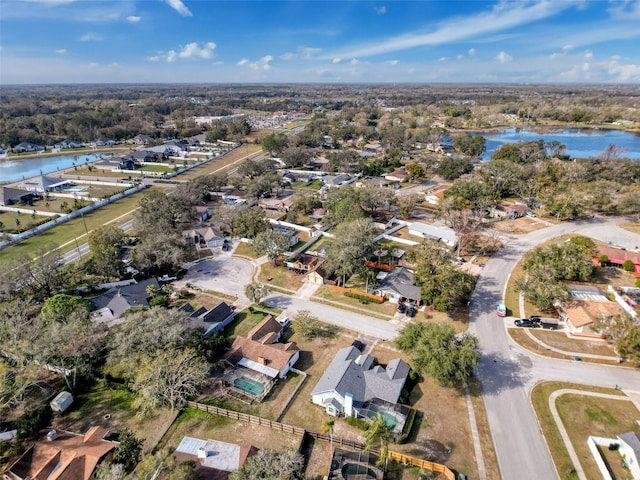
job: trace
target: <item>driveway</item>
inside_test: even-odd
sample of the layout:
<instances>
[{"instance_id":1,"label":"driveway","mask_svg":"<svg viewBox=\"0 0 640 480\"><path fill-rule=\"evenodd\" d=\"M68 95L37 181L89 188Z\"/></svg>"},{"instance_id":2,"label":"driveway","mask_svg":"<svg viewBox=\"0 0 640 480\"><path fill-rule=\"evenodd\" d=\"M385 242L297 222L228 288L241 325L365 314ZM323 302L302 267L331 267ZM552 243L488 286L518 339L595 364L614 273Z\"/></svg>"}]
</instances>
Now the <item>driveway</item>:
<instances>
[{"instance_id":1,"label":"driveway","mask_svg":"<svg viewBox=\"0 0 640 480\"><path fill-rule=\"evenodd\" d=\"M211 290L238 297L239 298L244 298L244 294L245 286L251 282L253 270L253 265L248 261L241 258L223 255L211 259L207 259L192 263L188 269L188 273L179 281L175 283L179 289L188 283L206 290Z\"/></svg>"}]
</instances>

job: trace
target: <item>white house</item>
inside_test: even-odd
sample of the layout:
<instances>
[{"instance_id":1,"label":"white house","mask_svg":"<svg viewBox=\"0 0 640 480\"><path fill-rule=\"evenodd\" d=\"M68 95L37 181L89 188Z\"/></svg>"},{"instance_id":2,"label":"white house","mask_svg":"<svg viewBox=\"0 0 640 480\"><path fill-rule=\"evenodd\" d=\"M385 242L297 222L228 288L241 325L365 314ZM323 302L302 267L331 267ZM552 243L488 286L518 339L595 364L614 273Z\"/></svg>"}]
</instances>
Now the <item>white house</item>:
<instances>
[{"instance_id":1,"label":"white house","mask_svg":"<svg viewBox=\"0 0 640 480\"><path fill-rule=\"evenodd\" d=\"M454 230L445 226L440 226L422 223L420 222L415 222L409 225L409 234L423 238L436 241L440 241L453 248L457 244L458 240L457 236Z\"/></svg>"},{"instance_id":2,"label":"white house","mask_svg":"<svg viewBox=\"0 0 640 480\"><path fill-rule=\"evenodd\" d=\"M379 365L374 366L374 358L370 355L362 354L354 345L339 350L331 363L327 368L311 393L313 403L323 407L327 413L334 416L342 413L346 416L367 416L360 414L360 409L366 409L369 404L375 401L390 405L395 405L399 399L410 369L408 364L399 358L391 360L387 365L386 369Z\"/></svg>"}]
</instances>

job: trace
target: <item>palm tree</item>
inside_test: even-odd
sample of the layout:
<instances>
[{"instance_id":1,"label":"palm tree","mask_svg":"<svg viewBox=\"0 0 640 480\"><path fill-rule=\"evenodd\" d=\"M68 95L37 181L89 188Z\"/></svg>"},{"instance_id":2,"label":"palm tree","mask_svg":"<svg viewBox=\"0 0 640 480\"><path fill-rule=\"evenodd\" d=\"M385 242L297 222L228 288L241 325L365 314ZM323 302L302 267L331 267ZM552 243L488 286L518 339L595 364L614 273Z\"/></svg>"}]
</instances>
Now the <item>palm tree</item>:
<instances>
[{"instance_id":1,"label":"palm tree","mask_svg":"<svg viewBox=\"0 0 640 480\"><path fill-rule=\"evenodd\" d=\"M333 456L333 436L335 424L335 419L333 418L328 418L322 423L321 432L324 434L329 434L330 437L331 453Z\"/></svg>"},{"instance_id":2,"label":"palm tree","mask_svg":"<svg viewBox=\"0 0 640 480\"><path fill-rule=\"evenodd\" d=\"M155 297L158 293L158 291L154 284L153 286L152 284L146 287L146 292L149 297Z\"/></svg>"},{"instance_id":3,"label":"palm tree","mask_svg":"<svg viewBox=\"0 0 640 480\"><path fill-rule=\"evenodd\" d=\"M377 413L376 416L371 418L368 428L364 435L365 439L365 451L369 451L378 444L380 446L379 455L378 466L386 465L388 457L388 445L394 438L393 426L389 425L381 413Z\"/></svg>"}]
</instances>

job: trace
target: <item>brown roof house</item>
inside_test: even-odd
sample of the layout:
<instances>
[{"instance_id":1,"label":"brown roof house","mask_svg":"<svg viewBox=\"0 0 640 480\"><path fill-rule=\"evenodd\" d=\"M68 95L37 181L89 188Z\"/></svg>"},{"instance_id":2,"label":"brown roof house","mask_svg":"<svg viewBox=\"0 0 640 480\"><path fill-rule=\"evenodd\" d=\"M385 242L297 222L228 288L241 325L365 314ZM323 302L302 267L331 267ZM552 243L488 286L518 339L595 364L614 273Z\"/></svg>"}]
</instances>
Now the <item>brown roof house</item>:
<instances>
[{"instance_id":1,"label":"brown roof house","mask_svg":"<svg viewBox=\"0 0 640 480\"><path fill-rule=\"evenodd\" d=\"M298 360L300 352L295 342L279 343L284 328L272 315L268 315L245 336L237 336L225 358L234 366L241 366L261 373L273 378L285 378L288 372Z\"/></svg>"},{"instance_id":2,"label":"brown roof house","mask_svg":"<svg viewBox=\"0 0 640 480\"><path fill-rule=\"evenodd\" d=\"M490 215L494 218L501 218L512 219L519 218L525 216L529 209L528 205L520 204L513 204L509 202L502 201L497 204L492 208L490 210Z\"/></svg>"},{"instance_id":3,"label":"brown roof house","mask_svg":"<svg viewBox=\"0 0 640 480\"><path fill-rule=\"evenodd\" d=\"M386 180L398 182L404 182L408 180L409 178L409 174L404 169L400 168L392 172L385 174L384 177Z\"/></svg>"},{"instance_id":4,"label":"brown roof house","mask_svg":"<svg viewBox=\"0 0 640 480\"><path fill-rule=\"evenodd\" d=\"M94 478L94 473L97 467L101 462L110 460L118 443L113 441L105 440L108 430L94 425L83 435L65 431L52 430L47 434L46 439L36 442L14 463L4 475L10 480L89 480Z\"/></svg>"},{"instance_id":5,"label":"brown roof house","mask_svg":"<svg viewBox=\"0 0 640 480\"><path fill-rule=\"evenodd\" d=\"M624 313L621 307L615 302L611 302L599 288L590 286L574 285L569 285L571 300L564 302L557 302L556 305L561 317L565 322L571 335L577 336L597 338L604 338L601 334L597 333L591 329L591 326L596 319L613 317Z\"/></svg>"}]
</instances>

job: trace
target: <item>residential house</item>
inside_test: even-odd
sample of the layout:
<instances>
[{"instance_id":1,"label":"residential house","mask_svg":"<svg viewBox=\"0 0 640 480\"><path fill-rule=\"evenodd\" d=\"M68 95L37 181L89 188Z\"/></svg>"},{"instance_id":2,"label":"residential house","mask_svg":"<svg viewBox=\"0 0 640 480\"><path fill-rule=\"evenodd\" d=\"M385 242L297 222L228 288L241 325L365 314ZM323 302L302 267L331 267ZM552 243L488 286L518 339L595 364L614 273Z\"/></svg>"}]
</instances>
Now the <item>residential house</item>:
<instances>
[{"instance_id":1,"label":"residential house","mask_svg":"<svg viewBox=\"0 0 640 480\"><path fill-rule=\"evenodd\" d=\"M299 238L297 236L297 231L292 228L287 227L280 225L272 225L273 232L278 233L285 235L289 238L289 248L293 247L299 242Z\"/></svg>"},{"instance_id":2,"label":"residential house","mask_svg":"<svg viewBox=\"0 0 640 480\"><path fill-rule=\"evenodd\" d=\"M623 459L625 464L634 480L640 480L640 437L637 433L631 431L616 436L619 441L619 452Z\"/></svg>"},{"instance_id":3,"label":"residential house","mask_svg":"<svg viewBox=\"0 0 640 480\"><path fill-rule=\"evenodd\" d=\"M306 274L315 270L323 264L325 260L325 258L314 255L304 253L300 253L293 261L287 261L286 264L288 268L296 273L301 274Z\"/></svg>"},{"instance_id":4,"label":"residential house","mask_svg":"<svg viewBox=\"0 0 640 480\"><path fill-rule=\"evenodd\" d=\"M339 187L356 181L358 177L351 177L349 174L344 173L333 176L329 175L323 176L321 179L326 187L330 188L335 187Z\"/></svg>"},{"instance_id":5,"label":"residential house","mask_svg":"<svg viewBox=\"0 0 640 480\"><path fill-rule=\"evenodd\" d=\"M10 206L22 203L30 205L32 204L34 199L37 195L30 191L26 191L21 189L16 189L8 187L0 187L0 206Z\"/></svg>"},{"instance_id":6,"label":"residential house","mask_svg":"<svg viewBox=\"0 0 640 480\"><path fill-rule=\"evenodd\" d=\"M59 190L63 190L72 184L71 180L42 175L32 178L21 183L20 187L28 191L44 193Z\"/></svg>"},{"instance_id":7,"label":"residential house","mask_svg":"<svg viewBox=\"0 0 640 480\"><path fill-rule=\"evenodd\" d=\"M101 137L96 140L95 140L94 144L97 146L111 146L116 144L117 143L113 140L109 138L105 137Z\"/></svg>"},{"instance_id":8,"label":"residential house","mask_svg":"<svg viewBox=\"0 0 640 480\"><path fill-rule=\"evenodd\" d=\"M140 134L134 137L126 142L126 143L130 144L141 145L145 145L145 146L150 144L153 143L154 139L148 135Z\"/></svg>"},{"instance_id":9,"label":"residential house","mask_svg":"<svg viewBox=\"0 0 640 480\"><path fill-rule=\"evenodd\" d=\"M490 216L494 218L512 219L524 217L529 210L529 208L527 205L521 204L515 204L508 202L502 201L490 209Z\"/></svg>"},{"instance_id":10,"label":"residential house","mask_svg":"<svg viewBox=\"0 0 640 480\"><path fill-rule=\"evenodd\" d=\"M68 139L65 140L54 145L55 148L61 149L65 149L80 148L85 146L85 144L74 140Z\"/></svg>"},{"instance_id":11,"label":"residential house","mask_svg":"<svg viewBox=\"0 0 640 480\"><path fill-rule=\"evenodd\" d=\"M457 236L454 230L445 226L440 226L418 222L414 222L409 225L409 234L430 240L442 242L451 247L453 247L457 244L458 240Z\"/></svg>"},{"instance_id":12,"label":"residential house","mask_svg":"<svg viewBox=\"0 0 640 480\"><path fill-rule=\"evenodd\" d=\"M284 330L283 326L271 315L268 315L245 336L237 336L225 358L232 365L248 368L273 378L284 378L299 358L300 350L294 342L284 343L279 342Z\"/></svg>"},{"instance_id":13,"label":"residential house","mask_svg":"<svg viewBox=\"0 0 640 480\"><path fill-rule=\"evenodd\" d=\"M391 360L385 368L380 365L374 365L374 359L371 355L363 354L354 345L339 350L311 393L313 403L323 407L329 415L343 414L347 416L366 416L360 411L367 408L370 403L374 402L393 406L398 403L410 369L409 365L399 358Z\"/></svg>"},{"instance_id":14,"label":"residential house","mask_svg":"<svg viewBox=\"0 0 640 480\"><path fill-rule=\"evenodd\" d=\"M31 152L44 151L45 147L28 142L22 142L11 149L15 153L20 153Z\"/></svg>"},{"instance_id":15,"label":"residential house","mask_svg":"<svg viewBox=\"0 0 640 480\"><path fill-rule=\"evenodd\" d=\"M95 165L97 168L126 170L135 170L141 166L140 161L136 159L133 155L126 155L119 157L114 157L106 158L96 162Z\"/></svg>"},{"instance_id":16,"label":"residential house","mask_svg":"<svg viewBox=\"0 0 640 480\"><path fill-rule=\"evenodd\" d=\"M204 228L192 229L183 231L183 236L195 245L197 249L221 247L224 245L224 237L222 233L215 230L211 227L202 227Z\"/></svg>"},{"instance_id":17,"label":"residential house","mask_svg":"<svg viewBox=\"0 0 640 480\"><path fill-rule=\"evenodd\" d=\"M383 149L382 145L378 142L372 142L363 146L362 151L368 153L377 155L382 154L384 149Z\"/></svg>"},{"instance_id":18,"label":"residential house","mask_svg":"<svg viewBox=\"0 0 640 480\"><path fill-rule=\"evenodd\" d=\"M307 282L312 284L319 285L338 285L341 279L334 274L330 274L321 266L319 266L309 273L308 273L306 278Z\"/></svg>"},{"instance_id":19,"label":"residential house","mask_svg":"<svg viewBox=\"0 0 640 480\"><path fill-rule=\"evenodd\" d=\"M445 188L440 188L434 191L425 194L425 201L431 205L439 206L442 201L444 197L444 193L449 187L443 187Z\"/></svg>"},{"instance_id":20,"label":"residential house","mask_svg":"<svg viewBox=\"0 0 640 480\"><path fill-rule=\"evenodd\" d=\"M195 209L197 216L201 223L203 223L211 217L211 210L209 207L205 206L195 206Z\"/></svg>"},{"instance_id":21,"label":"residential house","mask_svg":"<svg viewBox=\"0 0 640 480\"><path fill-rule=\"evenodd\" d=\"M621 267L629 259L634 265L634 272L640 272L640 252L634 252L611 247L605 246L598 246L598 257L605 255L608 259L608 263Z\"/></svg>"},{"instance_id":22,"label":"residential house","mask_svg":"<svg viewBox=\"0 0 640 480\"><path fill-rule=\"evenodd\" d=\"M4 474L7 480L91 480L95 478L95 471L102 462L110 461L117 446L117 442L106 440L109 431L99 426L93 426L83 435L65 431L50 430L45 439L35 442Z\"/></svg>"},{"instance_id":23,"label":"residential house","mask_svg":"<svg viewBox=\"0 0 640 480\"><path fill-rule=\"evenodd\" d=\"M124 286L113 287L105 293L90 300L95 309L91 314L91 321L98 323L109 323L115 320L122 318L127 311L132 309L149 307L148 301L149 295L146 289L151 286L160 291L160 286L155 277L144 281Z\"/></svg>"},{"instance_id":24,"label":"residential house","mask_svg":"<svg viewBox=\"0 0 640 480\"><path fill-rule=\"evenodd\" d=\"M394 172L386 173L384 176L385 179L390 181L397 182L406 182L409 178L409 174L404 169L400 168L393 171Z\"/></svg>"},{"instance_id":25,"label":"residential house","mask_svg":"<svg viewBox=\"0 0 640 480\"><path fill-rule=\"evenodd\" d=\"M389 187L390 181L382 177L366 177L361 179L355 183L355 187L358 188L383 187Z\"/></svg>"},{"instance_id":26,"label":"residential house","mask_svg":"<svg viewBox=\"0 0 640 480\"><path fill-rule=\"evenodd\" d=\"M189 328L195 330L201 330L205 336L213 332L220 332L233 321L235 314L234 308L223 301L208 311L202 307L196 310L188 303L180 307L180 310L190 314Z\"/></svg>"},{"instance_id":27,"label":"residential house","mask_svg":"<svg viewBox=\"0 0 640 480\"><path fill-rule=\"evenodd\" d=\"M602 291L596 287L579 285L569 285L569 289L571 296L570 300L563 302L556 302L555 305L561 317L565 322L571 335L577 336L597 338L603 338L602 334L594 332L590 327L596 319L603 318L609 318L623 313L622 309L618 303L610 301Z\"/></svg>"},{"instance_id":28,"label":"residential house","mask_svg":"<svg viewBox=\"0 0 640 480\"><path fill-rule=\"evenodd\" d=\"M374 292L375 295L383 296L388 299L391 303L398 303L402 298L419 303L421 300L421 288L415 284L413 271L403 267L399 267L387 272L383 271L379 272L377 278L379 283Z\"/></svg>"},{"instance_id":29,"label":"residential house","mask_svg":"<svg viewBox=\"0 0 640 480\"><path fill-rule=\"evenodd\" d=\"M204 480L226 480L231 472L237 470L243 466L247 458L257 453L258 449L252 446L246 447L242 447L238 445L211 439L203 440L186 436L182 438L174 453L176 459L180 464L189 461L195 464L194 471L199 479Z\"/></svg>"},{"instance_id":30,"label":"residential house","mask_svg":"<svg viewBox=\"0 0 640 480\"><path fill-rule=\"evenodd\" d=\"M293 204L294 200L294 195L282 195L282 196L267 198L259 198L258 204L262 209L267 210L283 212L288 212Z\"/></svg>"}]
</instances>

